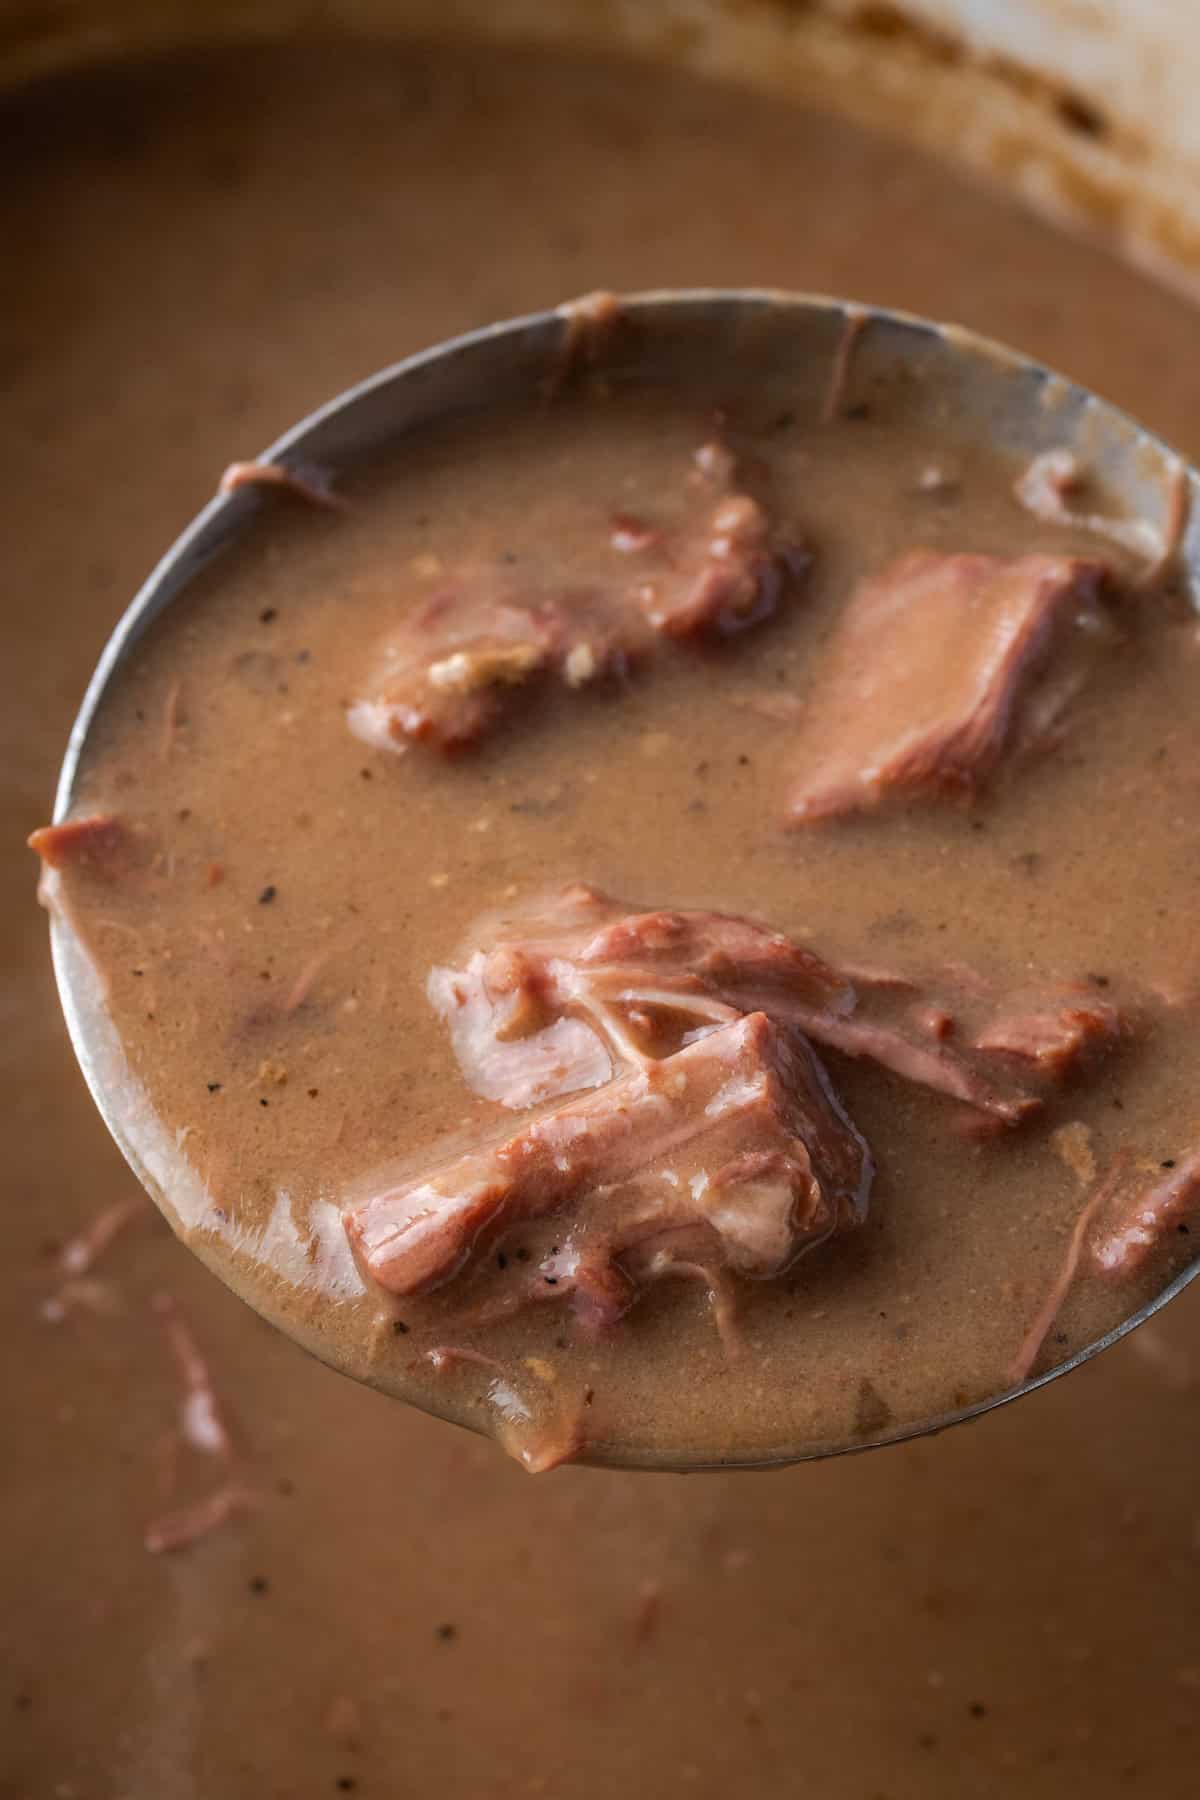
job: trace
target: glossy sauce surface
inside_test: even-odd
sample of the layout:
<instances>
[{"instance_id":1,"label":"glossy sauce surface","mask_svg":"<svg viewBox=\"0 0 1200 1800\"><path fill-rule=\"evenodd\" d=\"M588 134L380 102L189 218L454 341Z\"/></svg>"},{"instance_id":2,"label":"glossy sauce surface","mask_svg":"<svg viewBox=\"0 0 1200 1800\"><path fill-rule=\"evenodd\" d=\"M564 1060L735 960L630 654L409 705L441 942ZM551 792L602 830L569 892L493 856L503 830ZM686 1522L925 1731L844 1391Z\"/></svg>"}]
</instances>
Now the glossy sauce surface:
<instances>
[{"instance_id":1,"label":"glossy sauce surface","mask_svg":"<svg viewBox=\"0 0 1200 1800\"><path fill-rule=\"evenodd\" d=\"M2 1765L14 1791L155 1796L394 1790L395 1773L449 1793L594 1795L623 1780L669 1793L773 1793L798 1775L828 1795L987 1793L1190 1793L1197 1675L1195 1461L1188 1439L1196 1337L1188 1298L1097 1366L983 1424L926 1444L773 1477L666 1478L571 1470L532 1484L483 1445L404 1411L305 1360L223 1291L146 1215L96 1262L97 1290L56 1324L41 1315L60 1282L50 1250L131 1190L69 1063L24 864L10 860L6 881L12 1307L5 1310L16 1449L4 1500L13 1597L4 1622L11 1691ZM1177 375L1194 327L1183 305L889 147L741 96L599 68L370 54L201 63L32 95L8 107L5 129L38 178L5 200L20 301L8 380L5 494L21 530L9 653L20 661L5 724L11 839L41 821L69 715L114 613L235 448L249 450L346 381L450 330L591 287L730 280L841 290L964 319L1070 369L1189 449L1190 398ZM147 1557L141 1531L156 1512L178 1395L151 1294L165 1288L187 1313L234 1424L253 1509L176 1558ZM762 170L786 160L840 198L805 217L744 205ZM188 1450L179 1479L201 1495L213 1484L205 1453Z\"/></svg>"},{"instance_id":2,"label":"glossy sauce surface","mask_svg":"<svg viewBox=\"0 0 1200 1800\"><path fill-rule=\"evenodd\" d=\"M1164 594L1136 595L1130 559L1112 558L1113 594L1058 634L1049 662L1087 672L1053 750L1010 756L975 797L901 795L865 815L787 829L789 790L812 764L804 727L820 709L850 592L917 542L942 553L1104 552L1098 540L1031 520L1012 494L1017 466L914 422L911 395L851 378L838 423L796 417L786 377L743 392L738 362L674 395L605 389L456 430L338 483L352 511L314 513L277 497L181 605L172 606L112 689L88 749L74 811L119 817L138 838L132 869L69 865L55 889L101 972L130 1073L116 1110L138 1134L156 1119L158 1185L190 1240L255 1303L340 1367L506 1439L513 1407L547 1431L578 1411L585 1457L676 1466L771 1459L896 1431L1002 1391L1096 1175L1126 1146L1147 1184L1200 1133L1189 1093L1198 1050L1186 837L1176 820L1200 742L1188 702L1200 656L1194 617ZM1061 1084L1037 1122L974 1135L986 1116L832 1050L821 1056L876 1165L867 1225L812 1250L775 1279L725 1281L726 1334L699 1275L651 1284L633 1311L599 1334L574 1318L568 1290L483 1327L474 1318L545 1278L587 1195L469 1242L469 1268L397 1305L352 1258L339 1223L352 1201L437 1164L440 1145L517 1131L522 1117L474 1096L424 990L495 907L514 912L581 880L642 907L708 909L758 920L831 959L914 982L912 1009L943 998L969 1051L967 1016L1052 1006L1057 981L1125 1010L1132 1035ZM775 616L723 643L666 645L616 680L519 686L474 751L447 758L429 743L365 745L347 729L347 697L360 693L378 645L423 607L440 620L441 596L593 594L617 607L659 564L611 546L613 516L675 533L719 399L729 416L722 448L753 470L783 537L813 545L813 567L788 585ZM1037 1364L1048 1367L1114 1326L1190 1258L1183 1236L1135 1280L1079 1279ZM1019 1092L1023 1069L1000 1060L990 1080ZM1083 1153L1061 1156L1064 1125Z\"/></svg>"}]
</instances>

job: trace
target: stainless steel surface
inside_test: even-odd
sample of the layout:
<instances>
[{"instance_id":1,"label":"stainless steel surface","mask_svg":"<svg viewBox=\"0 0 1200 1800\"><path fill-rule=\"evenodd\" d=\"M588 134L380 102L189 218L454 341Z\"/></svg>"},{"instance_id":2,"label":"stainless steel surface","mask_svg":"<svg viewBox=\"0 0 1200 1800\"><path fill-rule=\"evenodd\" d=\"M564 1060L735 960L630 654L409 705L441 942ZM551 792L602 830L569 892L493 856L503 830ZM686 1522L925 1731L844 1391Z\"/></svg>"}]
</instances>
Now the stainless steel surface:
<instances>
[{"instance_id":1,"label":"stainless steel surface","mask_svg":"<svg viewBox=\"0 0 1200 1800\"><path fill-rule=\"evenodd\" d=\"M1171 481L1181 462L1169 447L1120 410L1036 362L956 326L830 298L765 290L687 290L624 296L618 328L596 340L592 368L613 383L666 383L721 363L736 365L740 390L762 387L817 422L849 327L856 332L847 366L847 393L870 393L877 414L893 407L942 431L948 444L987 442L1029 457L1051 448L1070 448L1130 515L1166 526ZM384 445L419 445L424 429L460 419L465 425L494 405L543 404L568 375L580 314L566 306L482 328L398 363L343 393L280 437L260 459L293 467L316 464L335 476ZM251 528L260 508L279 503L271 489L245 488L213 499L163 557L118 623L98 663L70 735L56 795L55 821L69 813L96 714L147 627L187 589L193 578ZM157 1172L171 1160L155 1150L155 1120L120 1114L111 1101L122 1053L88 962L59 915L52 913L52 942L59 993L75 1053L94 1099L123 1155L174 1225L184 1209L173 1202ZM797 1461L903 1441L982 1414L1075 1369L1152 1316L1200 1273L1200 1257L1151 1302L1056 1368L1016 1389L865 1443L810 1449L775 1460ZM1180 577L1196 605L1200 591L1200 476L1188 468L1189 519L1180 551Z\"/></svg>"}]
</instances>

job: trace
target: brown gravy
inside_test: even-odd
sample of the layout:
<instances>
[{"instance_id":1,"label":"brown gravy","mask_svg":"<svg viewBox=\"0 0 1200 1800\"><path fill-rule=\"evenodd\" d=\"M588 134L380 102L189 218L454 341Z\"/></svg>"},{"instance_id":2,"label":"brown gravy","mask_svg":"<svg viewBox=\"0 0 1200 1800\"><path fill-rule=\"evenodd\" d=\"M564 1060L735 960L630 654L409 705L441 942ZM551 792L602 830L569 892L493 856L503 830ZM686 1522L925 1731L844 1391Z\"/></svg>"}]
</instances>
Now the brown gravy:
<instances>
[{"instance_id":1,"label":"brown gravy","mask_svg":"<svg viewBox=\"0 0 1200 1800\"><path fill-rule=\"evenodd\" d=\"M1195 1338L1187 1300L1086 1373L964 1434L758 1483L737 1476L690 1481L579 1470L531 1485L486 1449L333 1377L264 1330L149 1222L125 1227L57 1326L40 1312L61 1281L50 1249L129 1196L131 1183L70 1072L24 866L9 862L10 1095L13 1305L8 1309L15 1457L5 1497L10 1697L2 1766L15 1791L172 1795L393 1789L397 1767L449 1792L596 1794L622 1778L661 1792L770 1794L800 1777L830 1796L915 1793L1190 1793L1195 1757L1194 1478L1186 1421ZM30 605L14 609L7 739L13 834L39 824L70 713L114 612L225 460L357 375L451 329L589 286L730 278L826 287L962 316L1090 379L1192 450L1189 399L1174 375L1194 333L1191 312L1121 269L972 193L891 146L720 90L534 60L423 59L370 52L189 64L38 92L10 106L5 126L37 177L6 197L12 267L23 283L5 470ZM148 1298L162 1287L177 1294L222 1395L253 1506L183 1556L157 1561L143 1551L178 1402L175 1367ZM787 162L840 197L805 223L743 204L758 169ZM210 1491L213 1455L191 1443L182 1460L182 1498ZM939 221L895 254L899 218ZM367 179L421 160L420 187ZM113 459L116 443L139 446L136 481ZM41 600L67 610L50 644ZM444 242L447 209L470 227ZM139 224L113 243L113 215ZM88 524L64 533L64 508Z\"/></svg>"},{"instance_id":2,"label":"brown gravy","mask_svg":"<svg viewBox=\"0 0 1200 1800\"><path fill-rule=\"evenodd\" d=\"M77 817L115 817L95 848L66 837L54 889L101 971L130 1072L121 1111L161 1137L156 1184L188 1240L273 1318L365 1379L495 1433L533 1467L566 1455L672 1464L764 1461L902 1430L1008 1388L1014 1366L1050 1367L1114 1326L1192 1256L1173 1222L1150 1266L1113 1281L1084 1266L1042 1343L1024 1348L1094 1181L1119 1152L1146 1188L1193 1148L1190 1084L1199 1046L1175 779L1200 753L1188 701L1200 650L1191 608L1136 588L1137 564L1097 562L1095 535L1031 520L1013 493L1020 468L914 423L906 390L876 392L835 419L798 419L780 391L740 391L736 364L674 397L602 388L460 431L338 484L345 512L275 503L140 648L101 716L77 794ZM587 1065L542 1090L476 1095L424 993L431 974L481 943L480 914L530 912L578 881L632 900L631 915L681 907L756 921L863 977L809 1024L790 989L740 1003L819 1044L833 1099L866 1140L857 1202L834 1200L827 1227L757 1261L691 1205L699 1181L717 1218L801 1199L737 1175L737 1155L817 1156L838 1119L811 1120L806 1149L752 1110L705 1149L680 1140L776 1064L776 1049L662 1042L611 1091ZM1091 1004L1103 1043L1040 1087L1013 1037L1023 1020ZM973 1105L856 1050L857 1032L884 1031L980 1091ZM752 580L717 518L742 507L781 547ZM747 575L745 615L695 621L715 571ZM680 995L677 1031L721 1031L725 988L697 1011ZM430 1209L469 1221L423 1252ZM564 1164L578 1137L601 1146L608 1119L623 1141ZM1064 693L1025 746L1020 714ZM555 1134L538 1176L526 1119ZM487 1199L513 1157L526 1169L506 1200ZM981 670L1010 636L1011 679ZM789 831L790 783L814 794ZM637 1060L627 1003L612 1028ZM954 479L930 488L923 473L951 461Z\"/></svg>"}]
</instances>

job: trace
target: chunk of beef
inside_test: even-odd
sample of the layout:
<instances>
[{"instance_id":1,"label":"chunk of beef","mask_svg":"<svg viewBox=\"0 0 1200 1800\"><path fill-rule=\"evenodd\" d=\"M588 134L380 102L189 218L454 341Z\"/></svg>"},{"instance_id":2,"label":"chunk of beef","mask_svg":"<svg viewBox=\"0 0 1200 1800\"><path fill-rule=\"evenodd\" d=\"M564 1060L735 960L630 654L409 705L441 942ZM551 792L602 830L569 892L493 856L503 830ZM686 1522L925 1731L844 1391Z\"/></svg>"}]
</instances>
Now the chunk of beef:
<instances>
[{"instance_id":1,"label":"chunk of beef","mask_svg":"<svg viewBox=\"0 0 1200 1800\"><path fill-rule=\"evenodd\" d=\"M870 1060L909 1081L960 1101L987 1117L1013 1124L1037 1109L1040 1102L1001 1067L996 1078L904 1017L889 1017L891 988L875 984L868 998L876 1016L865 1014L856 985L810 949L744 918L700 911L637 911L585 887L574 887L556 900L540 899L519 913L480 923L473 935L471 952L462 970L436 969L430 979L430 998L449 1025L459 1063L475 1091L517 1107L604 1081L612 1067L636 1066L669 1053L694 1035L756 1010L842 1055ZM906 998L911 986L902 980L897 991Z\"/></svg>"},{"instance_id":2,"label":"chunk of beef","mask_svg":"<svg viewBox=\"0 0 1200 1800\"><path fill-rule=\"evenodd\" d=\"M1047 664L1057 636L1082 616L1097 617L1097 602L1106 572L1100 562L1033 554L1009 559L913 549L856 588L837 630L801 736L801 776L790 803L793 820L805 822L871 809L888 793L971 792L984 782L1028 722L1031 685Z\"/></svg>"},{"instance_id":3,"label":"chunk of beef","mask_svg":"<svg viewBox=\"0 0 1200 1800\"><path fill-rule=\"evenodd\" d=\"M29 847L39 855L48 869L82 868L106 878L116 878L131 866L136 856L136 837L127 821L121 815L106 813L69 818L57 824L35 830L27 840Z\"/></svg>"},{"instance_id":4,"label":"chunk of beef","mask_svg":"<svg viewBox=\"0 0 1200 1800\"><path fill-rule=\"evenodd\" d=\"M542 605L520 603L499 593L479 577L444 592L404 617L385 642L365 696L351 705L347 717L351 732L373 747L398 750L408 741L429 743L445 751L455 751L477 741L508 709L517 690L527 687L548 670L561 642L563 623L559 613Z\"/></svg>"},{"instance_id":5,"label":"chunk of beef","mask_svg":"<svg viewBox=\"0 0 1200 1800\"><path fill-rule=\"evenodd\" d=\"M1133 1196L1119 1201L1111 1216L1094 1235L1091 1246L1091 1260L1096 1272L1119 1279L1137 1274L1170 1236L1187 1227L1200 1207L1200 1148L1176 1160L1175 1166L1157 1179L1140 1186Z\"/></svg>"},{"instance_id":6,"label":"chunk of beef","mask_svg":"<svg viewBox=\"0 0 1200 1800\"><path fill-rule=\"evenodd\" d=\"M346 1212L346 1230L365 1268L382 1287L399 1296L421 1293L447 1283L509 1228L571 1208L562 1245L537 1272L538 1286L553 1298L573 1297L594 1323L620 1316L642 1283L668 1273L679 1255L751 1276L776 1276L802 1252L861 1219L866 1211L872 1169L868 1150L834 1099L823 1070L806 1044L759 1013L730 1023L655 1063L631 1069L600 1089L530 1118L512 1135L452 1156L417 1178L375 1185Z\"/></svg>"},{"instance_id":7,"label":"chunk of beef","mask_svg":"<svg viewBox=\"0 0 1200 1800\"><path fill-rule=\"evenodd\" d=\"M733 457L722 449L700 469L701 500L690 497L680 517L658 524L618 514L579 550L569 584L524 590L493 569L466 567L433 598L404 611L378 652L363 693L347 710L351 732L375 748L399 751L415 740L451 753L477 741L541 685L555 679L573 691L612 676L623 676L674 639L724 638L756 624L776 609L788 582L801 574L809 559L802 547L776 532L760 502L740 491L713 494L733 481ZM629 559L640 565L639 578L630 584Z\"/></svg>"}]
</instances>

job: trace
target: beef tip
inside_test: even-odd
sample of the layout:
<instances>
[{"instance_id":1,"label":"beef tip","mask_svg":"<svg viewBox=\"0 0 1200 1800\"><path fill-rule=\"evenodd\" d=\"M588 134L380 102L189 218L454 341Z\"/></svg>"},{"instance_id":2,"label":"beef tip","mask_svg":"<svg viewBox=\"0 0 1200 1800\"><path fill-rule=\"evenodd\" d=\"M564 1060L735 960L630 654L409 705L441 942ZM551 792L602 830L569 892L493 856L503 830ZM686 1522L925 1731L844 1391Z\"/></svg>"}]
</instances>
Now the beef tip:
<instances>
[{"instance_id":1,"label":"beef tip","mask_svg":"<svg viewBox=\"0 0 1200 1800\"><path fill-rule=\"evenodd\" d=\"M1174 1167L1118 1204L1113 1217L1094 1235L1091 1246L1091 1260L1095 1270L1106 1276L1122 1278L1137 1274L1164 1241L1187 1225L1200 1206L1200 1148L1176 1160Z\"/></svg>"},{"instance_id":2,"label":"beef tip","mask_svg":"<svg viewBox=\"0 0 1200 1800\"><path fill-rule=\"evenodd\" d=\"M71 818L57 824L35 830L27 840L29 847L39 855L48 869L81 868L108 878L114 878L127 871L136 856L136 838L126 820L117 814L107 813Z\"/></svg>"},{"instance_id":3,"label":"beef tip","mask_svg":"<svg viewBox=\"0 0 1200 1800\"><path fill-rule=\"evenodd\" d=\"M865 1058L907 1081L961 1102L985 1118L1014 1125L1039 1109L1041 1101L1018 1081L1012 1067L979 1066L944 1042L930 1043L928 1032L903 1009L916 983L894 975L861 998L855 983L809 948L742 917L699 911L638 911L580 885L556 898L536 900L520 912L477 925L463 969L436 969L430 979L430 998L449 1025L459 1063L474 1090L516 1108L607 1080L605 1068L634 1067L671 1053L691 1036L757 1010L826 1048L851 1058Z\"/></svg>"},{"instance_id":4,"label":"beef tip","mask_svg":"<svg viewBox=\"0 0 1200 1800\"><path fill-rule=\"evenodd\" d=\"M873 1170L868 1150L834 1098L823 1069L803 1040L777 1027L760 1012L713 1031L658 1062L629 1071L598 1090L534 1116L510 1136L451 1156L417 1179L375 1186L345 1214L347 1233L366 1270L383 1288L399 1296L422 1293L450 1281L506 1229L570 1209L566 1242L534 1275L545 1296L563 1300L580 1292L583 1307L606 1318L619 1315L641 1285L668 1272L681 1243L690 1262L700 1249L707 1262L749 1276L776 1276L801 1253L864 1217Z\"/></svg>"},{"instance_id":5,"label":"beef tip","mask_svg":"<svg viewBox=\"0 0 1200 1800\"><path fill-rule=\"evenodd\" d=\"M1046 665L1061 627L1085 617L1098 618L1097 601L1107 572L1100 562L1035 554L1010 559L913 549L856 588L837 631L801 737L801 778L791 799L791 818L803 823L871 809L887 794L971 793L986 780L1021 731L1030 686Z\"/></svg>"},{"instance_id":6,"label":"beef tip","mask_svg":"<svg viewBox=\"0 0 1200 1800\"><path fill-rule=\"evenodd\" d=\"M619 1067L639 1066L678 1049L687 1034L719 1025L756 1009L777 1014L780 994L815 1011L848 1012L854 1004L854 989L816 955L783 936L736 917L699 912L634 912L590 888L578 885L557 896L539 899L515 913L483 921L475 928L463 968L434 968L427 985L430 1001L449 1027L457 1058L474 1091L517 1109L607 1081Z\"/></svg>"},{"instance_id":7,"label":"beef tip","mask_svg":"<svg viewBox=\"0 0 1200 1800\"><path fill-rule=\"evenodd\" d=\"M408 741L425 742L450 753L474 743L499 720L517 692L546 672L561 632L558 617L544 608L470 590L467 583L462 591L450 591L415 609L387 638L364 697L351 704L347 717L351 732L374 747L397 751Z\"/></svg>"},{"instance_id":8,"label":"beef tip","mask_svg":"<svg viewBox=\"0 0 1200 1800\"><path fill-rule=\"evenodd\" d=\"M695 544L679 547L672 567L636 585L635 598L654 630L671 638L728 637L758 624L776 610L789 581L800 579L812 559L800 544L778 541L763 507L747 493L734 493L721 500L704 519Z\"/></svg>"},{"instance_id":9,"label":"beef tip","mask_svg":"<svg viewBox=\"0 0 1200 1800\"><path fill-rule=\"evenodd\" d=\"M374 748L400 752L416 741L450 753L474 745L550 680L574 691L628 673L678 639L723 638L748 628L774 612L788 584L807 568L807 552L774 530L762 505L745 492L713 493L733 477L732 454L694 473L704 489L699 506L690 498L678 520L666 525L619 512L578 552L588 580L577 586L516 589L505 572L470 566L433 598L406 608L380 647L363 688L346 712L350 731ZM640 580L629 585L629 560L643 564Z\"/></svg>"},{"instance_id":10,"label":"beef tip","mask_svg":"<svg viewBox=\"0 0 1200 1800\"><path fill-rule=\"evenodd\" d=\"M1076 1071L1084 1061L1115 1045L1128 1029L1128 1022L1115 1005L1086 996L1038 1010L999 1019L988 1025L974 1038L975 1048L985 1054L1012 1059L1056 1081Z\"/></svg>"}]
</instances>

